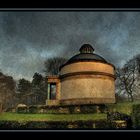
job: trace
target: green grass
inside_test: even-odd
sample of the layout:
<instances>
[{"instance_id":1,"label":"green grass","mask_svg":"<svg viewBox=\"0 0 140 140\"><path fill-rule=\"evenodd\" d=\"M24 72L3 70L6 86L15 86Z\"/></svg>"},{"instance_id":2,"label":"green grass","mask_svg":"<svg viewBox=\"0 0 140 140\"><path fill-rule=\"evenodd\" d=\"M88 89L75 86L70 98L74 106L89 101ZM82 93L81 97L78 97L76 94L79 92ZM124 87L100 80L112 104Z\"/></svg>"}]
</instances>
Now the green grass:
<instances>
[{"instance_id":1,"label":"green grass","mask_svg":"<svg viewBox=\"0 0 140 140\"><path fill-rule=\"evenodd\" d=\"M102 113L90 114L22 114L6 112L4 112L0 114L0 120L9 120L13 121L11 120L24 121L67 121L84 120L95 120L106 119L107 115ZM121 103L113 104L109 104L107 105L110 111L117 111L121 113L125 113L126 114L131 115L132 110L132 106L135 104L140 104L140 102L123 102Z\"/></svg>"},{"instance_id":2,"label":"green grass","mask_svg":"<svg viewBox=\"0 0 140 140\"><path fill-rule=\"evenodd\" d=\"M83 120L95 120L106 119L107 115L106 117L106 114L100 113L102 114L68 114L70 115L66 114L61 115L63 114L23 114L13 113L3 112L5 113L1 113L0 116L0 120L9 120L13 121L11 120L24 121L68 121Z\"/></svg>"}]
</instances>

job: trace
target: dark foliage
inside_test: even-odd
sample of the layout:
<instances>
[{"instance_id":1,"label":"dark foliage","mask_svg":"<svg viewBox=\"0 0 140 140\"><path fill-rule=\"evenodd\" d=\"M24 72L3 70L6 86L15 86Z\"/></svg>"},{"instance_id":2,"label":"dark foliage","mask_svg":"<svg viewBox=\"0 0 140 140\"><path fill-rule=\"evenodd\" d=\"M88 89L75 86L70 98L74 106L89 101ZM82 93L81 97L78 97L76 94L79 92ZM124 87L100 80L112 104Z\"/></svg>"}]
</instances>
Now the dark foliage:
<instances>
[{"instance_id":1,"label":"dark foliage","mask_svg":"<svg viewBox=\"0 0 140 140\"><path fill-rule=\"evenodd\" d=\"M43 78L41 74L37 73L36 73L33 75L32 86L40 85L40 84L43 80Z\"/></svg>"},{"instance_id":2,"label":"dark foliage","mask_svg":"<svg viewBox=\"0 0 140 140\"><path fill-rule=\"evenodd\" d=\"M26 107L17 107L16 112L19 113L27 113L28 112L28 108Z\"/></svg>"},{"instance_id":3,"label":"dark foliage","mask_svg":"<svg viewBox=\"0 0 140 140\"><path fill-rule=\"evenodd\" d=\"M46 75L58 75L59 73L59 67L67 61L67 59L66 58L58 57L53 57L55 58L50 58L46 60L44 64L45 64L45 68L44 73L45 71Z\"/></svg>"},{"instance_id":4,"label":"dark foliage","mask_svg":"<svg viewBox=\"0 0 140 140\"><path fill-rule=\"evenodd\" d=\"M115 121L120 121L118 120L122 121L120 120L125 121L124 124L126 121L126 127L128 128L132 128L132 120L130 115L129 117L129 115L117 112L107 112L107 118L108 122L113 126L111 127L117 127L115 125L117 125L117 123L115 124Z\"/></svg>"},{"instance_id":5,"label":"dark foliage","mask_svg":"<svg viewBox=\"0 0 140 140\"><path fill-rule=\"evenodd\" d=\"M98 120L94 121L91 120L87 121L29 121L25 122L11 121L0 121L0 128L3 129L109 129L110 127L106 120Z\"/></svg>"},{"instance_id":6,"label":"dark foliage","mask_svg":"<svg viewBox=\"0 0 140 140\"><path fill-rule=\"evenodd\" d=\"M30 92L31 90L31 83L27 80L23 78L19 80L17 91L22 95L26 93L26 94Z\"/></svg>"},{"instance_id":7,"label":"dark foliage","mask_svg":"<svg viewBox=\"0 0 140 140\"><path fill-rule=\"evenodd\" d=\"M8 76L6 75L1 72L0 73L0 112L3 110L4 111L8 109L9 107L13 107L15 104L15 88L16 84L13 78L14 77Z\"/></svg>"},{"instance_id":8,"label":"dark foliage","mask_svg":"<svg viewBox=\"0 0 140 140\"><path fill-rule=\"evenodd\" d=\"M37 73L35 73L33 77L32 84L32 94L35 95L31 98L33 98L31 103L30 104L30 105L45 104L45 101L47 97L47 86L46 81L41 74Z\"/></svg>"},{"instance_id":9,"label":"dark foliage","mask_svg":"<svg viewBox=\"0 0 140 140\"><path fill-rule=\"evenodd\" d=\"M30 113L38 113L38 109L37 106L29 106L28 111Z\"/></svg>"},{"instance_id":10,"label":"dark foliage","mask_svg":"<svg viewBox=\"0 0 140 140\"><path fill-rule=\"evenodd\" d=\"M18 102L20 105L20 103L28 105L32 105L45 104L45 102L47 94L47 88L45 79L41 74L37 73L36 72L33 76L33 78L32 82L29 81L25 79L20 79L17 87L17 94L16 94L19 100Z\"/></svg>"},{"instance_id":11,"label":"dark foliage","mask_svg":"<svg viewBox=\"0 0 140 140\"><path fill-rule=\"evenodd\" d=\"M18 81L17 90L16 97L20 100L17 102L22 103L26 103L24 104L28 103L26 101L26 95L30 94L31 92L31 85L30 81L27 80L23 78Z\"/></svg>"},{"instance_id":12,"label":"dark foliage","mask_svg":"<svg viewBox=\"0 0 140 140\"><path fill-rule=\"evenodd\" d=\"M132 106L132 117L134 124L135 129L136 128L140 128L140 104L136 104Z\"/></svg>"}]
</instances>

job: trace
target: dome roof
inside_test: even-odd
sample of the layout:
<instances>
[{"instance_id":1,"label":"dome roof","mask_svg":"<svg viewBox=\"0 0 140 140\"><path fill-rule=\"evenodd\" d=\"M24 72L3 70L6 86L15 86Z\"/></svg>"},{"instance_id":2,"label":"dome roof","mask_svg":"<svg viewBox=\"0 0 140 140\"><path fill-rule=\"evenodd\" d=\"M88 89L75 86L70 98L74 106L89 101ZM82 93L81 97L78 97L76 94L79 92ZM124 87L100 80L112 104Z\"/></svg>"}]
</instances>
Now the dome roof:
<instances>
[{"instance_id":1,"label":"dome roof","mask_svg":"<svg viewBox=\"0 0 140 140\"><path fill-rule=\"evenodd\" d=\"M64 64L60 67L60 69L64 66L70 64L71 63L85 61L99 61L104 63L108 63L104 58L94 53L93 54L94 50L93 47L89 44L86 44L82 45L80 49L79 48L80 53L72 57Z\"/></svg>"}]
</instances>

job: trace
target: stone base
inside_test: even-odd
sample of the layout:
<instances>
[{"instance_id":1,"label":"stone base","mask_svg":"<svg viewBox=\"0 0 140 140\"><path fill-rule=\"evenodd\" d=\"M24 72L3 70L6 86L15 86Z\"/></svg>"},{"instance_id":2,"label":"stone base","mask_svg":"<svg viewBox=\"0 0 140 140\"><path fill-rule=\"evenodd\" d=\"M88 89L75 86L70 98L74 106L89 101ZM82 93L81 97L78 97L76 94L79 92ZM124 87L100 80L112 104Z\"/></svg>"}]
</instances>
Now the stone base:
<instances>
[{"instance_id":1,"label":"stone base","mask_svg":"<svg viewBox=\"0 0 140 140\"><path fill-rule=\"evenodd\" d=\"M89 105L90 104L86 105L49 105L43 106L45 105L41 106L31 106L28 110L29 113L39 113L54 114L81 114L96 113L106 113L108 109L106 105L104 104L93 104Z\"/></svg>"},{"instance_id":2,"label":"stone base","mask_svg":"<svg viewBox=\"0 0 140 140\"><path fill-rule=\"evenodd\" d=\"M59 105L60 100L46 100L46 105L51 106L55 106Z\"/></svg>"},{"instance_id":3,"label":"stone base","mask_svg":"<svg viewBox=\"0 0 140 140\"><path fill-rule=\"evenodd\" d=\"M82 99L84 98L80 98L78 99L66 99L60 100L60 104L67 105L82 105L87 104L85 105L90 104L102 104L113 103L117 102L115 100L115 98L86 98Z\"/></svg>"}]
</instances>

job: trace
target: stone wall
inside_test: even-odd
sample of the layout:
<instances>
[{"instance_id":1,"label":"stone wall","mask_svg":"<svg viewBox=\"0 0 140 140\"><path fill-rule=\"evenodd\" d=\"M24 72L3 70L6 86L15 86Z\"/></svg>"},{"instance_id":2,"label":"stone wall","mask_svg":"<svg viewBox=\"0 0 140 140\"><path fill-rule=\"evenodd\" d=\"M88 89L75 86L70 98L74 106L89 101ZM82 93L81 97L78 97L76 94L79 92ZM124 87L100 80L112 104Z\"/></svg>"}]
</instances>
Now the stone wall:
<instances>
[{"instance_id":1,"label":"stone wall","mask_svg":"<svg viewBox=\"0 0 140 140\"><path fill-rule=\"evenodd\" d=\"M50 105L54 106L55 105L59 105L59 101L61 100L46 100L46 105Z\"/></svg>"},{"instance_id":2,"label":"stone wall","mask_svg":"<svg viewBox=\"0 0 140 140\"><path fill-rule=\"evenodd\" d=\"M112 80L108 79L96 78L94 76L94 80L91 78L82 78L80 77L79 79L75 79L75 78L64 81L62 81L61 86L61 100L65 100L69 99L69 102L71 102L71 100L76 100L72 102L79 103L80 103L80 98L83 102L88 103L90 102L95 103L115 103L115 89L114 82ZM86 100L89 99L91 100Z\"/></svg>"},{"instance_id":3,"label":"stone wall","mask_svg":"<svg viewBox=\"0 0 140 140\"><path fill-rule=\"evenodd\" d=\"M98 62L77 62L70 64L63 67L60 72L60 75L64 75L64 74L76 72L87 71L95 71L99 72L108 73L114 75L114 67L110 64Z\"/></svg>"},{"instance_id":4,"label":"stone wall","mask_svg":"<svg viewBox=\"0 0 140 140\"><path fill-rule=\"evenodd\" d=\"M61 101L65 102L67 104L72 104L79 103L77 104L88 103L115 103L115 83L114 85L115 80L114 71L114 67L111 65L98 62L78 62L63 67L61 70L60 74L61 82Z\"/></svg>"}]
</instances>

